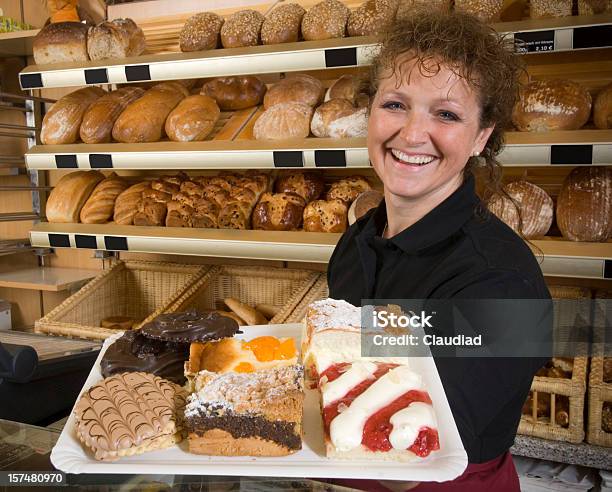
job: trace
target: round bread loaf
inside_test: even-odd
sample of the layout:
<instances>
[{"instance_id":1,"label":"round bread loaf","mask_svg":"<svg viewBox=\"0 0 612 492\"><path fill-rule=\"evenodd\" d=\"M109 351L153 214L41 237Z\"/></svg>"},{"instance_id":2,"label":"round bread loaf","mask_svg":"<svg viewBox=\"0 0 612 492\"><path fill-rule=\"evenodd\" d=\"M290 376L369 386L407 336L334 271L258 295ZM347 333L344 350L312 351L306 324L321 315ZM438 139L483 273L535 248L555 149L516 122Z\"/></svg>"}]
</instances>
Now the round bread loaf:
<instances>
[{"instance_id":1,"label":"round bread loaf","mask_svg":"<svg viewBox=\"0 0 612 492\"><path fill-rule=\"evenodd\" d=\"M348 177L332 183L330 188L326 195L326 200L331 200L338 199L344 202L347 206L350 204L363 192L371 189L371 186L369 182L365 177L356 175Z\"/></svg>"},{"instance_id":2,"label":"round bread loaf","mask_svg":"<svg viewBox=\"0 0 612 492\"><path fill-rule=\"evenodd\" d=\"M608 13L612 12L612 0L578 0L577 4L578 10L578 15L592 15L599 14Z\"/></svg>"},{"instance_id":3,"label":"round bread loaf","mask_svg":"<svg viewBox=\"0 0 612 492\"><path fill-rule=\"evenodd\" d=\"M351 225L373 208L378 207L384 197L382 193L376 190L368 190L358 195L351 205L348 211L348 223Z\"/></svg>"},{"instance_id":4,"label":"round bread loaf","mask_svg":"<svg viewBox=\"0 0 612 492\"><path fill-rule=\"evenodd\" d=\"M305 11L301 6L295 3L281 5L273 10L265 19L261 28L261 40L264 45L293 42L299 41L300 27Z\"/></svg>"},{"instance_id":5,"label":"round bread loaf","mask_svg":"<svg viewBox=\"0 0 612 492\"><path fill-rule=\"evenodd\" d=\"M606 241L612 234L612 168L601 166L587 166L574 168L563 182L557 201L557 224L564 237L573 241Z\"/></svg>"},{"instance_id":6,"label":"round bread loaf","mask_svg":"<svg viewBox=\"0 0 612 492\"><path fill-rule=\"evenodd\" d=\"M390 24L394 19L398 5L396 0L369 0L357 8L350 12L347 24L347 31L349 36L364 36L377 35L383 32Z\"/></svg>"},{"instance_id":7,"label":"round bread loaf","mask_svg":"<svg viewBox=\"0 0 612 492\"><path fill-rule=\"evenodd\" d=\"M181 51L186 52L216 49L219 45L220 35L220 31L224 21L220 16L212 12L201 12L187 19L179 36L179 42Z\"/></svg>"},{"instance_id":8,"label":"round bread loaf","mask_svg":"<svg viewBox=\"0 0 612 492\"><path fill-rule=\"evenodd\" d=\"M267 109L277 104L294 102L308 105L313 107L319 104L323 99L325 90L323 84L317 79L308 75L296 74L298 75L291 75L272 86L265 95L264 100L264 108Z\"/></svg>"},{"instance_id":9,"label":"round bread loaf","mask_svg":"<svg viewBox=\"0 0 612 492\"><path fill-rule=\"evenodd\" d=\"M413 14L415 7L418 8L426 7L431 9L446 10L450 10L452 4L451 0L399 0L396 15L396 19L400 21Z\"/></svg>"},{"instance_id":10,"label":"round bread loaf","mask_svg":"<svg viewBox=\"0 0 612 492\"><path fill-rule=\"evenodd\" d=\"M314 135L318 137L344 138L365 137L367 134L367 108L355 108L347 99L333 99L322 104L315 111L311 123L311 130Z\"/></svg>"},{"instance_id":11,"label":"round bread loaf","mask_svg":"<svg viewBox=\"0 0 612 492\"><path fill-rule=\"evenodd\" d=\"M312 108L308 105L297 103L285 103L275 105L267 109L256 121L253 130L254 138L260 140L298 138L304 138L308 136L310 131L310 122L312 115Z\"/></svg>"},{"instance_id":12,"label":"round bread loaf","mask_svg":"<svg viewBox=\"0 0 612 492\"><path fill-rule=\"evenodd\" d=\"M165 125L165 131L169 138L174 141L202 141L211 133L220 116L220 110L214 99L204 95L190 95L184 99L171 111L166 120Z\"/></svg>"},{"instance_id":13,"label":"round bread loaf","mask_svg":"<svg viewBox=\"0 0 612 492\"><path fill-rule=\"evenodd\" d=\"M596 127L600 129L608 129L612 128L612 82L600 91L596 98L593 109L593 121Z\"/></svg>"},{"instance_id":14,"label":"round bread loaf","mask_svg":"<svg viewBox=\"0 0 612 492\"><path fill-rule=\"evenodd\" d=\"M202 87L201 94L211 97L216 101L222 111L226 111L239 110L254 106L259 105L262 101L266 92L266 85L258 77L252 76L236 76L234 77L219 77L205 83Z\"/></svg>"},{"instance_id":15,"label":"round bread loaf","mask_svg":"<svg viewBox=\"0 0 612 492\"><path fill-rule=\"evenodd\" d=\"M465 12L475 16L484 22L495 22L499 21L504 1L502 0L455 0L454 6L456 10Z\"/></svg>"},{"instance_id":16,"label":"round bread loaf","mask_svg":"<svg viewBox=\"0 0 612 492\"><path fill-rule=\"evenodd\" d=\"M89 60L87 49L87 34L89 27L83 23L75 22L61 22L49 24L42 28L33 40L33 54L35 62L38 65L67 62L77 62Z\"/></svg>"},{"instance_id":17,"label":"round bread loaf","mask_svg":"<svg viewBox=\"0 0 612 492\"><path fill-rule=\"evenodd\" d=\"M591 96L581 85L569 80L541 80L532 82L521 91L519 100L513 109L512 121L519 131L524 131L576 130L583 126L589 118L591 107Z\"/></svg>"},{"instance_id":18,"label":"round bread loaf","mask_svg":"<svg viewBox=\"0 0 612 492\"><path fill-rule=\"evenodd\" d=\"M248 9L236 12L228 17L221 28L221 41L224 48L255 46L259 44L260 32L264 17L260 12Z\"/></svg>"},{"instance_id":19,"label":"round bread loaf","mask_svg":"<svg viewBox=\"0 0 612 492\"><path fill-rule=\"evenodd\" d=\"M301 172L282 175L276 180L274 189L276 193L293 193L299 195L308 203L318 198L324 192L325 183L322 177L319 173L311 172Z\"/></svg>"},{"instance_id":20,"label":"round bread loaf","mask_svg":"<svg viewBox=\"0 0 612 492\"><path fill-rule=\"evenodd\" d=\"M515 181L503 187L510 198L502 194L498 194L491 198L488 205L489 210L497 216L517 233L521 233L525 238L529 239L546 235L552 224L554 206L553 201L544 190L533 184L526 181Z\"/></svg>"},{"instance_id":21,"label":"round bread loaf","mask_svg":"<svg viewBox=\"0 0 612 492\"><path fill-rule=\"evenodd\" d=\"M341 38L345 36L346 26L350 11L343 3L337 0L325 0L311 7L305 14L303 18L301 27L302 35L305 40L321 40L335 38Z\"/></svg>"},{"instance_id":22,"label":"round bread loaf","mask_svg":"<svg viewBox=\"0 0 612 492\"><path fill-rule=\"evenodd\" d=\"M530 0L529 4L530 8L529 12L532 19L551 18L563 17L572 15L572 0Z\"/></svg>"},{"instance_id":23,"label":"round bread loaf","mask_svg":"<svg viewBox=\"0 0 612 492\"><path fill-rule=\"evenodd\" d=\"M342 201L338 200L327 201L325 200L315 200L308 204L304 210L303 217L304 224L303 225L304 231L313 232L341 233L345 231L347 227L347 207Z\"/></svg>"},{"instance_id":24,"label":"round bread loaf","mask_svg":"<svg viewBox=\"0 0 612 492\"><path fill-rule=\"evenodd\" d=\"M306 204L303 198L297 195L290 193L280 193L274 194L267 192L262 195L260 200L253 211L252 218L253 229L283 231L297 230L301 226L303 218L303 212Z\"/></svg>"},{"instance_id":25,"label":"round bread loaf","mask_svg":"<svg viewBox=\"0 0 612 492\"><path fill-rule=\"evenodd\" d=\"M360 96L365 95L361 90L362 86L362 79L350 74L345 74L335 81L328 89L325 95L325 101L333 99L345 99L351 102L352 105L357 105L358 99Z\"/></svg>"}]
</instances>

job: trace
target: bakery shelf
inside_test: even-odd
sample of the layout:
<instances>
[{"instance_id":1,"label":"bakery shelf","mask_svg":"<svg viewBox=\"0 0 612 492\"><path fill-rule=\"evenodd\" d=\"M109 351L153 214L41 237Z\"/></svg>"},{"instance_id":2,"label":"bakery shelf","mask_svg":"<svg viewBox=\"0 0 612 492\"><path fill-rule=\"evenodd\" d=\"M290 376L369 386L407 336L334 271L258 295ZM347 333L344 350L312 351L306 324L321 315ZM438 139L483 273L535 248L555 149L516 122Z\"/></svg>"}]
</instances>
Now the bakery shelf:
<instances>
[{"instance_id":1,"label":"bakery shelf","mask_svg":"<svg viewBox=\"0 0 612 492\"><path fill-rule=\"evenodd\" d=\"M65 87L110 83L123 83L235 75L272 73L363 66L368 65L379 48L374 37L354 37L319 41L312 41L243 48L211 50L202 52L147 55L123 59L80 63L66 63L42 66L29 66L20 73L20 82L22 89ZM523 41L526 52L543 52L602 47L611 46L612 15L573 17L564 19L534 20L498 24L493 26L500 31Z\"/></svg>"},{"instance_id":2,"label":"bakery shelf","mask_svg":"<svg viewBox=\"0 0 612 492\"><path fill-rule=\"evenodd\" d=\"M73 286L79 285L99 274L99 270L94 270L52 267L23 269L0 273L0 287L46 291L61 291L69 289Z\"/></svg>"},{"instance_id":3,"label":"bakery shelf","mask_svg":"<svg viewBox=\"0 0 612 492\"><path fill-rule=\"evenodd\" d=\"M0 33L0 57L27 56L32 56L32 51L33 39L38 33L40 29L33 29L31 30L27 30L4 33Z\"/></svg>"}]
</instances>

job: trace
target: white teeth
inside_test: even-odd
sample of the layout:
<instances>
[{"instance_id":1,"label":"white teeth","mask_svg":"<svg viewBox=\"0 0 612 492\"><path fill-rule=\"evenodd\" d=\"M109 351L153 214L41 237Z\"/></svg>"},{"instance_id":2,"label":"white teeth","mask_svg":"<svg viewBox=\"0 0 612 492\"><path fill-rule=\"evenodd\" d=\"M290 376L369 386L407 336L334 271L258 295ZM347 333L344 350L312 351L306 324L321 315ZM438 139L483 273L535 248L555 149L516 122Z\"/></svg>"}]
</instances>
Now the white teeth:
<instances>
[{"instance_id":1,"label":"white teeth","mask_svg":"<svg viewBox=\"0 0 612 492\"><path fill-rule=\"evenodd\" d=\"M395 149L391 149L391 153L392 153L394 157L403 162L413 164L422 165L427 164L433 161L436 158L431 156L425 155L415 155L411 156L400 151Z\"/></svg>"}]
</instances>

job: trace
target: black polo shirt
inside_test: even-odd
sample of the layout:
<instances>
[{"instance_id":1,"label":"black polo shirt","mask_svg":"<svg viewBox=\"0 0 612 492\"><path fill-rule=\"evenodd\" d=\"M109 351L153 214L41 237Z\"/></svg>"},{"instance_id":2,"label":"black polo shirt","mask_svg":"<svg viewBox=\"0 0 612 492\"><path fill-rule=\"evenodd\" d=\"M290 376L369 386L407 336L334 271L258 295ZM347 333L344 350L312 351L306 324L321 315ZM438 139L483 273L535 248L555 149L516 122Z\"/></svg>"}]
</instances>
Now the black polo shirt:
<instances>
[{"instance_id":1,"label":"black polo shirt","mask_svg":"<svg viewBox=\"0 0 612 492\"><path fill-rule=\"evenodd\" d=\"M458 190L416 223L390 239L381 238L386 221L386 210L384 202L350 227L342 237L334 251L328 267L328 281L330 297L345 300L355 305L361 305L363 299L551 299L536 259L524 241L499 219L485 210L475 192L473 177L469 177ZM463 358L437 357L434 351L435 361L470 463L479 463L493 459L507 451L513 443L521 413L535 371L547 361L543 358Z\"/></svg>"}]
</instances>

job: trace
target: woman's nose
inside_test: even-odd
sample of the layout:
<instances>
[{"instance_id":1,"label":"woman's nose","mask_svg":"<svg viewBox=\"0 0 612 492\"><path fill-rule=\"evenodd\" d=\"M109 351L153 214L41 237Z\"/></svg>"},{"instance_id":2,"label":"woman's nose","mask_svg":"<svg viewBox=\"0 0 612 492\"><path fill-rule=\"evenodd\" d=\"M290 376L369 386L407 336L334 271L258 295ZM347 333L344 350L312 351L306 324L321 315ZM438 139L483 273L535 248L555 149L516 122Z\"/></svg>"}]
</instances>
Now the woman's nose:
<instances>
[{"instance_id":1,"label":"woman's nose","mask_svg":"<svg viewBox=\"0 0 612 492\"><path fill-rule=\"evenodd\" d=\"M425 115L423 115L416 111L407 112L403 120L399 135L407 144L421 144L427 140L427 119Z\"/></svg>"}]
</instances>

